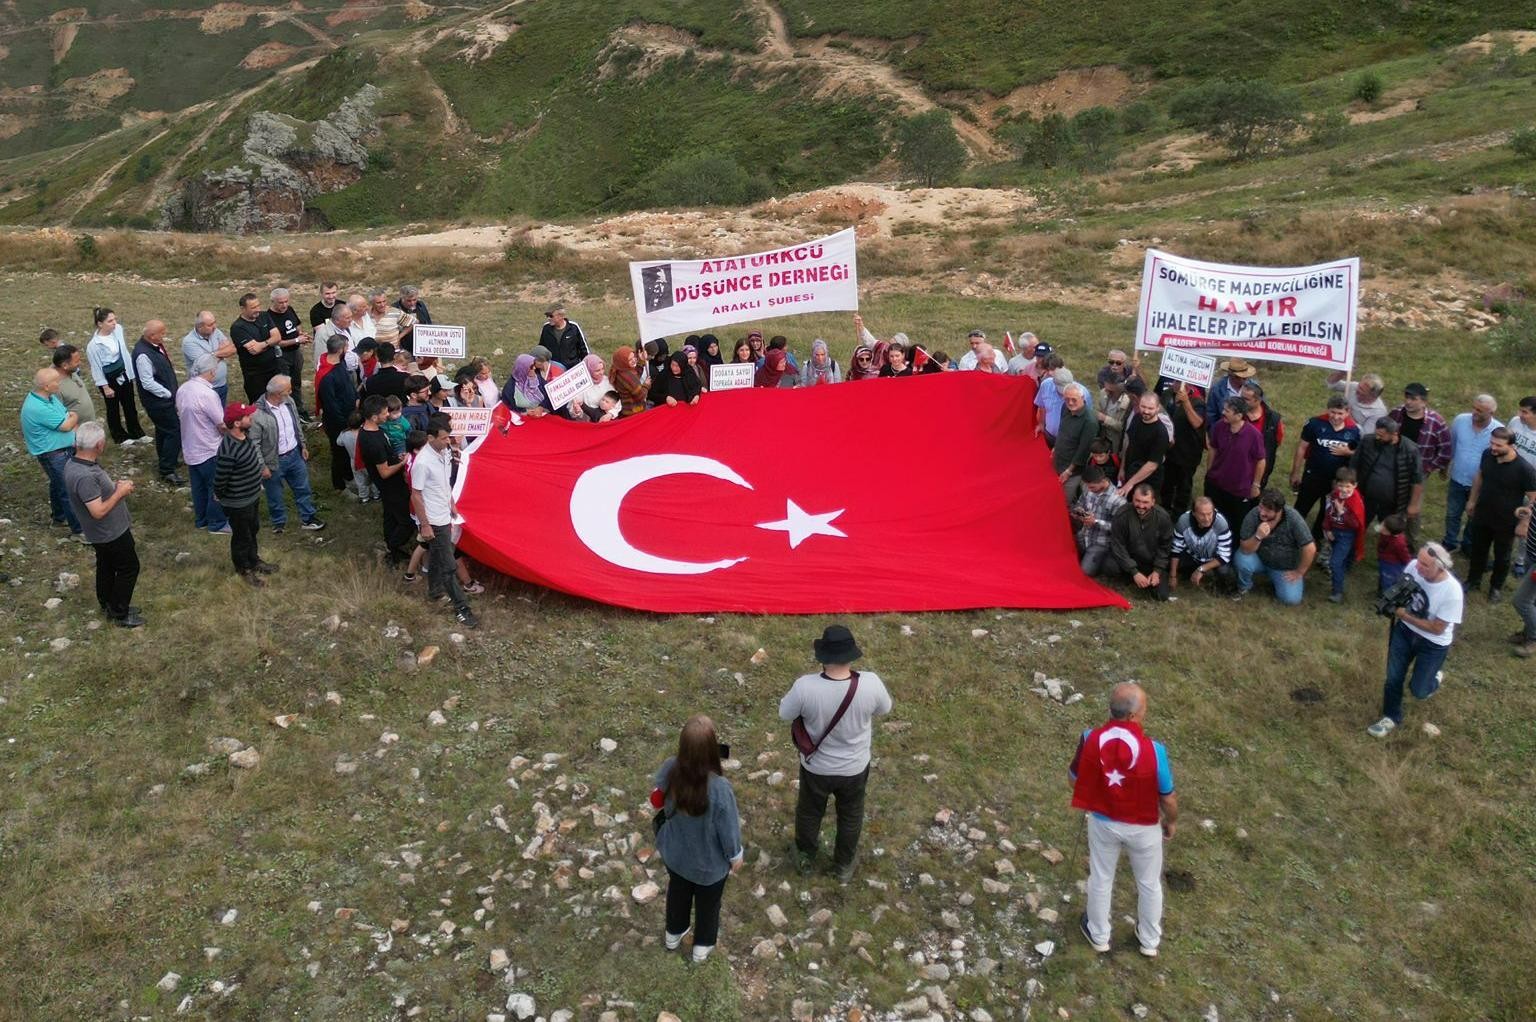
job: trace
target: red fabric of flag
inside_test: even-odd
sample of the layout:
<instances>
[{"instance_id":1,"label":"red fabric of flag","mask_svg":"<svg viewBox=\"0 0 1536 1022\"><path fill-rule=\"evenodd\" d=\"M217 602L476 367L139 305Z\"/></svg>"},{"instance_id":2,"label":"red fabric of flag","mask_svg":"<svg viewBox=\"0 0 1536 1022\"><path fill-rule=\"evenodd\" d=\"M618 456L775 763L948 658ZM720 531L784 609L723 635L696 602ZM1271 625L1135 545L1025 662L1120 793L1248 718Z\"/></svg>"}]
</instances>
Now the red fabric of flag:
<instances>
[{"instance_id":1,"label":"red fabric of flag","mask_svg":"<svg viewBox=\"0 0 1536 1022\"><path fill-rule=\"evenodd\" d=\"M1082 576L1061 490L1043 443L1034 435L1033 380L977 373L948 373L793 390L756 388L706 394L696 406L663 407L611 423L589 424L548 416L490 433L465 455L457 508L465 520L460 545L466 553L504 574L601 602L659 612L831 613L1007 607L1059 609L1126 605L1124 599Z\"/></svg>"}]
</instances>

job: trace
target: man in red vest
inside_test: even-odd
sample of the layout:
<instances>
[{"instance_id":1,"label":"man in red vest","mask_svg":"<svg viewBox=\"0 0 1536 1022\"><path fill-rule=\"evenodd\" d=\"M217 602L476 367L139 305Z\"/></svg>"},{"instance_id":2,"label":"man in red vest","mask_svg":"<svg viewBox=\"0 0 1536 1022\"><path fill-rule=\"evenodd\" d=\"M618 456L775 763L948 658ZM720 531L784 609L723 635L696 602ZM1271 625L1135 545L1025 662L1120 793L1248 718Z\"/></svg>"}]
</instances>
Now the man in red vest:
<instances>
[{"instance_id":1,"label":"man in red vest","mask_svg":"<svg viewBox=\"0 0 1536 1022\"><path fill-rule=\"evenodd\" d=\"M1178 810L1171 767L1163 745L1148 738L1140 727L1148 706L1145 694L1137 684L1123 682L1113 689L1109 700L1111 719L1100 727L1084 731L1068 772L1074 783L1072 806L1086 811L1090 863L1086 911L1079 925L1095 952L1110 951L1110 906L1115 871L1122 848L1127 852L1138 889L1137 937L1142 955L1156 957L1161 937L1163 841L1174 836Z\"/></svg>"}]
</instances>

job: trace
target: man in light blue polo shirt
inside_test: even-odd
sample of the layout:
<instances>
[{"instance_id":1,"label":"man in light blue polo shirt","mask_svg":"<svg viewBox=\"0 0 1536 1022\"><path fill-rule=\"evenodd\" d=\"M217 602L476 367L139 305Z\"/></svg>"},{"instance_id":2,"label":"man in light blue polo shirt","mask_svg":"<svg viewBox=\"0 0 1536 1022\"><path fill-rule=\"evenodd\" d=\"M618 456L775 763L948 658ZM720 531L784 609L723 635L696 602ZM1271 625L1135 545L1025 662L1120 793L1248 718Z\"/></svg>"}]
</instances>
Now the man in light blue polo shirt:
<instances>
[{"instance_id":1,"label":"man in light blue polo shirt","mask_svg":"<svg viewBox=\"0 0 1536 1022\"><path fill-rule=\"evenodd\" d=\"M1492 431L1504 425L1495 418L1496 400L1490 394L1480 394L1473 400L1472 410L1456 416L1450 424L1451 459L1448 467L1447 503L1444 535L1442 544L1450 553L1469 543L1463 528L1463 519L1473 482L1477 474L1483 453L1489 449Z\"/></svg>"},{"instance_id":2,"label":"man in light blue polo shirt","mask_svg":"<svg viewBox=\"0 0 1536 1022\"><path fill-rule=\"evenodd\" d=\"M20 415L23 433L28 452L37 459L48 479L51 514L53 523L67 525L73 537L82 537L82 528L69 503L63 477L64 467L74 453L74 429L78 422L78 415L66 409L63 402L57 395L60 379L58 371L50 367L36 371L34 386L23 402Z\"/></svg>"}]
</instances>

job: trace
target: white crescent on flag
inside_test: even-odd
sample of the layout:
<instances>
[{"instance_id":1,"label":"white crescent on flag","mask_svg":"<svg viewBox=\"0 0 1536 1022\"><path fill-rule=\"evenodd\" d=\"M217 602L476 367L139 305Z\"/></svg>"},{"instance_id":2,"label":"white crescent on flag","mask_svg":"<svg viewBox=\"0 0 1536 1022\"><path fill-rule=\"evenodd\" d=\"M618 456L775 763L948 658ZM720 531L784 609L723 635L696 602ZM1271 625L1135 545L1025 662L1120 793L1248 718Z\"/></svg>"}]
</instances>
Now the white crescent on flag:
<instances>
[{"instance_id":1,"label":"white crescent on flag","mask_svg":"<svg viewBox=\"0 0 1536 1022\"><path fill-rule=\"evenodd\" d=\"M1128 769L1134 769L1139 759L1139 744L1134 733L1123 727L1113 726L1100 733L1098 743L1101 754L1107 742L1120 741L1126 744L1131 754L1131 761ZM1105 775L1109 786L1119 786L1126 776L1116 769L1110 769Z\"/></svg>"}]
</instances>

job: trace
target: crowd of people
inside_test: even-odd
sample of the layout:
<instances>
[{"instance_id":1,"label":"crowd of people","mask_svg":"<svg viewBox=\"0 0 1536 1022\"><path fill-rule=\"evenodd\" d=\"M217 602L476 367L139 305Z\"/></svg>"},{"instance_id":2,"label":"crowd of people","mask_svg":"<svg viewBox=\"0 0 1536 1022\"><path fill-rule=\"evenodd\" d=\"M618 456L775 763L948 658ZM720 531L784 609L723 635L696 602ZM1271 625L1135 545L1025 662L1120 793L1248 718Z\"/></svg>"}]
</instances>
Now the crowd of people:
<instances>
[{"instance_id":1,"label":"crowd of people","mask_svg":"<svg viewBox=\"0 0 1536 1022\"><path fill-rule=\"evenodd\" d=\"M1273 479L1287 425L1248 361L1224 360L1209 388L1145 372L1139 356L1112 349L1104 363L1072 371L1061 352L1028 332L994 347L982 330L970 330L958 361L896 333L882 341L854 315L855 349L845 368L818 337L802 359L783 337L750 330L729 346L714 334L689 335L674 353L664 337L620 346L605 360L560 303L548 306L538 343L515 357L503 381L483 357L451 368L413 352L414 329L433 320L419 287L342 295L337 282L324 282L305 325L287 288L242 295L226 333L211 310L198 312L173 357L166 322L151 319L131 346L112 308L96 308L84 350L48 329L40 339L52 352L21 409L27 448L47 474L53 520L99 550L101 606L116 623L132 628L144 620L121 595L133 545L124 506L103 493L93 511L82 473L104 488L78 427L95 422L99 395L111 440L123 445L154 443L157 471L166 485L190 486L195 528L230 537L234 569L256 587L275 569L256 549L263 500L272 533L287 529L291 497L301 530L325 529L311 481L309 430L322 430L329 448L331 489L380 508L386 561L473 624L467 597L481 590L454 546L459 527L451 493L461 463L450 411L474 407L530 417L556 415L594 423L705 400L716 365L749 365L755 387L809 387L951 371L975 371L1034 380L1037 428L1058 476L1085 574L1125 580L1132 592L1167 600L1186 590L1221 591L1242 600L1264 580L1283 606L1299 605L1314 567L1329 576L1329 600L1345 601L1349 574L1376 547L1375 593L1388 593L1405 574L1420 588L1418 600L1397 609L1397 631L1445 650L1461 617L1463 587L1501 601L1513 566L1521 628L1510 638L1516 656L1536 654L1536 531L1528 528L1536 485L1536 396L1525 397L1508 426L1497 419L1495 398L1483 394L1449 420L1430 405L1428 387L1411 381L1390 409L1380 375L1334 376L1303 419L1284 485ZM1430 544L1420 535L1425 478L1437 471L1448 480L1444 537ZM559 405L550 397L550 383L580 367L590 382ZM1436 598L1436 616L1426 617L1436 565L1457 588L1457 598ZM245 401L229 401L229 360L238 362ZM1389 671L1382 721L1401 722ZM1459 550L1468 562L1459 580L1451 557ZM150 439L139 422L140 405L154 428Z\"/></svg>"}]
</instances>

